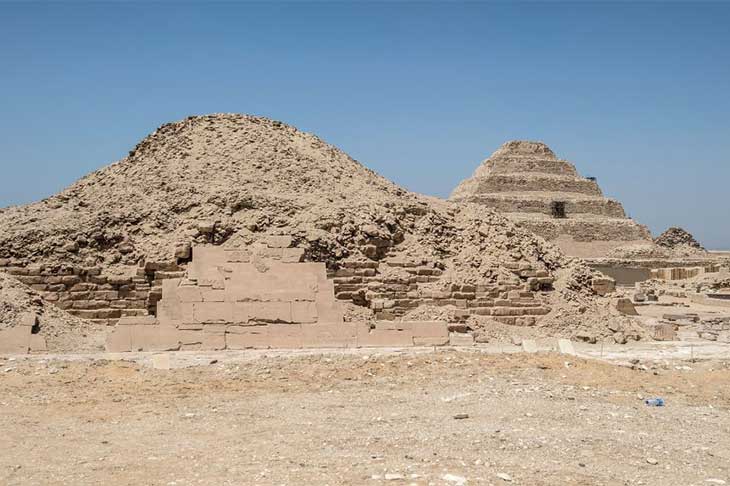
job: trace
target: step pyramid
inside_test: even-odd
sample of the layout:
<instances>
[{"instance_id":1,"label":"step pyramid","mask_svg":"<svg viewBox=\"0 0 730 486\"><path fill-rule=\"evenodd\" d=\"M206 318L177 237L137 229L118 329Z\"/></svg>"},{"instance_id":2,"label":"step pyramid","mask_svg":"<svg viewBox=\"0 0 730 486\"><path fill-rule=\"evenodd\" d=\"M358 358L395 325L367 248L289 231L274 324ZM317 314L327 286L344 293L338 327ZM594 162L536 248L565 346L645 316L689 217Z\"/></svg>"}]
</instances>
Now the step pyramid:
<instances>
[{"instance_id":1,"label":"step pyramid","mask_svg":"<svg viewBox=\"0 0 730 486\"><path fill-rule=\"evenodd\" d=\"M572 163L558 158L548 146L541 142L523 141L511 141L504 144L478 167L471 178L462 181L452 193L449 200L481 204L493 208L503 213L527 229L557 244L567 255L585 257L603 257L616 247L634 244L645 244L651 242L651 235L647 228L627 217L623 207L619 201L605 197L595 178L582 177Z\"/></svg>"}]
</instances>

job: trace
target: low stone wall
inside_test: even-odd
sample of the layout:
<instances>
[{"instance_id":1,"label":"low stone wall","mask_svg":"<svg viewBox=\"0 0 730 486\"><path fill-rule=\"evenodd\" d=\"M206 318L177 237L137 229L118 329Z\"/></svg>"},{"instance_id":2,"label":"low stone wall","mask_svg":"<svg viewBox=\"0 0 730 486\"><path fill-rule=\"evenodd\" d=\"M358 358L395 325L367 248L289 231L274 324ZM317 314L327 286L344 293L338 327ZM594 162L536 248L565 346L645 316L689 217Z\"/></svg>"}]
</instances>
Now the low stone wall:
<instances>
[{"instance_id":1,"label":"low stone wall","mask_svg":"<svg viewBox=\"0 0 730 486\"><path fill-rule=\"evenodd\" d=\"M457 316L464 320L470 315L492 316L497 320L506 324L526 326L534 325L538 317L551 312L535 296L535 292L543 288L551 288L553 280L546 272L534 270L529 264L504 264L514 272L512 278L501 280L493 284L469 285L454 284L443 290L434 290L430 284L439 281L442 271L436 262L394 259L381 262L368 261L358 262L345 262L343 268L329 273L334 282L335 295L338 300L351 302L357 305L366 306L373 310L377 319L390 320L395 319L420 306L455 306Z\"/></svg>"},{"instance_id":2,"label":"low stone wall","mask_svg":"<svg viewBox=\"0 0 730 486\"><path fill-rule=\"evenodd\" d=\"M114 325L119 317L155 314L156 304L161 295L162 282L166 279L182 276L184 269L172 263L149 263L144 267L130 268L122 275L103 275L101 267L55 266L34 265L26 267L16 266L0 266L0 271L4 271L40 293L44 299L71 314L101 325Z\"/></svg>"},{"instance_id":3,"label":"low stone wall","mask_svg":"<svg viewBox=\"0 0 730 486\"><path fill-rule=\"evenodd\" d=\"M710 298L707 294L695 293L688 293L689 300L695 303L704 305L720 307L730 308L730 299L718 298Z\"/></svg>"},{"instance_id":4,"label":"low stone wall","mask_svg":"<svg viewBox=\"0 0 730 486\"><path fill-rule=\"evenodd\" d=\"M530 326L551 310L535 297L540 290L552 288L553 279L544 271L536 270L527 264L506 264L513 274L496 282L473 285L450 284L445 288L439 283L444 270L438 261L408 260L392 257L379 261L367 260L343 262L339 268L326 271L323 263L299 263L304 257L303 249L291 248L291 237L272 237L255 247L240 249L225 249L215 246L197 248L198 255L210 254L187 263L148 263L141 267L129 268L124 275L103 275L100 267L50 266L39 265L24 267L6 260L0 268L41 293L44 299L74 315L102 325L115 325L120 319L134 317L155 319L167 306L162 302L164 289L179 285L185 293L191 291L182 279L206 274L205 266L247 265L250 276L252 266L262 264L274 267L297 263L297 278L301 278L303 268L317 268L316 284L327 291L332 302L349 302L372 309L374 320L381 322L399 320L410 311L421 306L454 306L456 319L462 322L471 315L491 316L498 321L511 325ZM200 312L208 299L220 298L222 288L201 288ZM327 322L342 322L341 310L330 319L334 312L331 308ZM298 312L302 304L291 302L291 312ZM277 285L284 288L289 282L279 281L271 286L271 292ZM212 278L208 276L196 281L199 287ZM280 329L272 322L274 334ZM232 329L228 334L235 334L238 329ZM217 278L216 285L221 285L222 280Z\"/></svg>"},{"instance_id":5,"label":"low stone wall","mask_svg":"<svg viewBox=\"0 0 730 486\"><path fill-rule=\"evenodd\" d=\"M274 349L386 347L433 346L449 345L452 339L445 322L427 322L423 321L403 322L376 322L372 324L361 322L345 322L334 324L271 323L246 326L208 323L200 323L199 328L192 329L161 325L152 317L121 318L107 342L107 351L114 352L145 351Z\"/></svg>"},{"instance_id":6,"label":"low stone wall","mask_svg":"<svg viewBox=\"0 0 730 486\"><path fill-rule=\"evenodd\" d=\"M333 282L327 279L324 263L301 263L303 252L287 246L287 240L281 239L265 245L243 249L225 249L218 247L197 247L193 249L193 258L183 278L164 280L161 297L157 304L157 317L122 317L107 341L107 350L111 352L202 349L206 350L264 348L343 347L442 345L450 341L446 322L344 322L342 306L335 299Z\"/></svg>"},{"instance_id":7,"label":"low stone wall","mask_svg":"<svg viewBox=\"0 0 730 486\"><path fill-rule=\"evenodd\" d=\"M696 277L708 273L716 273L720 271L720 264L710 264L710 265L691 267L677 267L653 269L651 271L651 277L656 279L669 280L682 280Z\"/></svg>"}]
</instances>

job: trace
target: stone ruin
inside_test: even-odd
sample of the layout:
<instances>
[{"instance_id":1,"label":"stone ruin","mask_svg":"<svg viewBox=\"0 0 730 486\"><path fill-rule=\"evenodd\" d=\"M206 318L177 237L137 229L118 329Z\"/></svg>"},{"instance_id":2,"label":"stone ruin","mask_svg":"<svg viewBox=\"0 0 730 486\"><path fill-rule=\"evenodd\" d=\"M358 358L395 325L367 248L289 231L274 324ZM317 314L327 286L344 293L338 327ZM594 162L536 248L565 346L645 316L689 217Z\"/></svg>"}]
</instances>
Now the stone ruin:
<instances>
[{"instance_id":1,"label":"stone ruin","mask_svg":"<svg viewBox=\"0 0 730 486\"><path fill-rule=\"evenodd\" d=\"M162 297L157 303L157 316L122 316L107 341L107 350L112 352L139 351L247 349L324 347L343 348L381 346L427 346L448 344L450 339L447 322L398 322L392 321L344 322L342 304L336 300L334 281L328 279L324 263L302 262L304 251L298 248L290 248L291 238L286 236L270 237L263 243L244 249L229 249L216 246L197 246L193 248L193 257L183 277L163 280Z\"/></svg>"},{"instance_id":2,"label":"stone ruin","mask_svg":"<svg viewBox=\"0 0 730 486\"><path fill-rule=\"evenodd\" d=\"M28 312L23 316L18 325L5 329L0 330L0 353L23 354L30 352L43 352L47 351L45 338L37 333L38 322L38 318L36 314L32 312Z\"/></svg>"},{"instance_id":3,"label":"stone ruin","mask_svg":"<svg viewBox=\"0 0 730 486\"><path fill-rule=\"evenodd\" d=\"M558 159L549 147L540 142L512 141L504 144L477 168L472 177L461 182L451 195L450 200L482 204L500 211L525 228L555 243L569 256L590 257L603 256L611 250L620 246L643 243L651 243L651 235L647 228L628 218L620 202L604 197L595 178L581 177L572 163Z\"/></svg>"}]
</instances>

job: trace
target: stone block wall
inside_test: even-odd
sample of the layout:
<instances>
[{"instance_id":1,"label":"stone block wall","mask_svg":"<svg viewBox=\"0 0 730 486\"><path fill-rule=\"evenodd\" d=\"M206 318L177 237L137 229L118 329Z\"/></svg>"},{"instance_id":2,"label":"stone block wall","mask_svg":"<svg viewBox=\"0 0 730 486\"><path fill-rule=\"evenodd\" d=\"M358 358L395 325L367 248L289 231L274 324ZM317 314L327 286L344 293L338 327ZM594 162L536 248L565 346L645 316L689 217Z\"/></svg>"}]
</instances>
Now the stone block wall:
<instances>
[{"instance_id":1,"label":"stone block wall","mask_svg":"<svg viewBox=\"0 0 730 486\"><path fill-rule=\"evenodd\" d=\"M682 280L692 278L707 273L716 273L720 271L720 264L710 264L710 265L691 267L679 267L665 268L651 269L651 278L666 280Z\"/></svg>"},{"instance_id":2,"label":"stone block wall","mask_svg":"<svg viewBox=\"0 0 730 486\"><path fill-rule=\"evenodd\" d=\"M514 274L510 277L490 284L439 286L444 268L437 262L390 257L380 261L367 260L343 262L339 268L327 271L322 263L303 262L303 249L291 248L292 238L285 236L267 238L249 248L227 249L216 246L195 247L193 260L182 264L149 262L143 266L131 268L123 275L103 275L100 267L48 266L38 265L26 267L0 260L0 271L6 271L41 293L43 298L70 313L98 324L148 326L152 323L172 324L164 329L135 328L140 335L152 335L161 343L180 338L180 346L203 346L201 336L206 335L206 343L221 343L221 333L233 335L229 340L234 343L276 338L280 342L293 331L293 339L305 346L308 340L352 343L351 335L363 337L362 331L350 325L339 326L343 321L340 303L349 302L372 309L374 321L382 322L399 320L410 311L421 306L455 306L456 319L463 322L470 315L490 316L506 324L529 326L551 310L535 298L538 290L550 288L553 281L547 272L536 270L525 264L507 264ZM324 325L315 329L305 326L314 323ZM282 334L283 324L294 325ZM184 333L169 333L170 326ZM243 314L251 318L243 323Z\"/></svg>"},{"instance_id":3,"label":"stone block wall","mask_svg":"<svg viewBox=\"0 0 730 486\"><path fill-rule=\"evenodd\" d=\"M327 279L325 265L321 263L301 263L303 252L288 248L285 239L281 241L246 249L225 249L218 247L197 247L193 249L193 258L183 278L168 279L163 282L162 297L157 303L157 316L122 317L108 338L107 349L112 352L171 350L209 350L230 349L444 345L450 341L446 322L344 322L342 306L335 298L333 281Z\"/></svg>"},{"instance_id":4,"label":"stone block wall","mask_svg":"<svg viewBox=\"0 0 730 486\"><path fill-rule=\"evenodd\" d=\"M534 325L539 317L551 311L535 298L535 292L552 286L553 280L547 272L534 270L529 264L504 264L513 271L513 277L493 284L469 285L454 284L443 290L434 290L431 284L439 281L442 271L434 261L390 259L382 262L367 261L355 262L345 262L342 268L329 273L333 280L336 298L341 301L349 301L357 305L366 306L373 310L376 319L387 320L397 319L419 306L442 306L451 305L457 308L456 314L462 321L471 315L491 316L495 319L506 324L527 326Z\"/></svg>"},{"instance_id":5,"label":"stone block wall","mask_svg":"<svg viewBox=\"0 0 730 486\"><path fill-rule=\"evenodd\" d=\"M42 265L25 267L12 266L8 267L0 267L0 271L5 271L41 294L44 299L71 314L101 324L113 324L121 316L142 315L148 314L148 301L151 285L144 273L144 269L140 269L141 274L130 276L103 276L101 268L69 267L56 266L48 267Z\"/></svg>"}]
</instances>

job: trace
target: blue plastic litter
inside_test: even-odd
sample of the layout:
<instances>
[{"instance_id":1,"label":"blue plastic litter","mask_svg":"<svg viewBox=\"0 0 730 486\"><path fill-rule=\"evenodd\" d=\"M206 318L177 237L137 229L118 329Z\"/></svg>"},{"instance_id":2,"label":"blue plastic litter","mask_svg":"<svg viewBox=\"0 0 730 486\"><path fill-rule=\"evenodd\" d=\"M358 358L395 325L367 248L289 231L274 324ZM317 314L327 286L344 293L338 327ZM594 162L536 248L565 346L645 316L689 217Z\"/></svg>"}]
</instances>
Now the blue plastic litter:
<instances>
[{"instance_id":1,"label":"blue plastic litter","mask_svg":"<svg viewBox=\"0 0 730 486\"><path fill-rule=\"evenodd\" d=\"M649 399L645 400L645 404L648 406L658 407L662 407L666 404L662 398L651 398L653 399Z\"/></svg>"}]
</instances>

